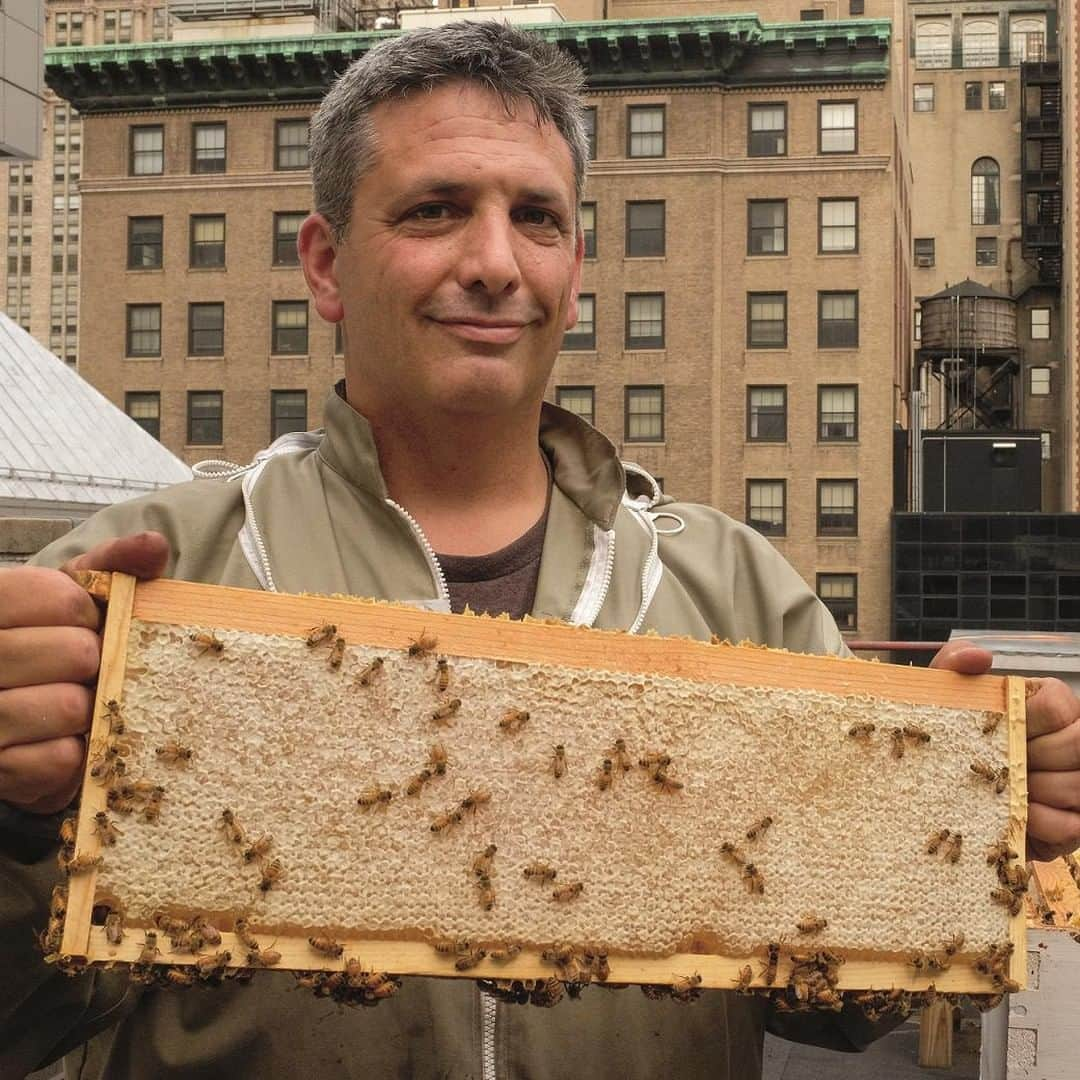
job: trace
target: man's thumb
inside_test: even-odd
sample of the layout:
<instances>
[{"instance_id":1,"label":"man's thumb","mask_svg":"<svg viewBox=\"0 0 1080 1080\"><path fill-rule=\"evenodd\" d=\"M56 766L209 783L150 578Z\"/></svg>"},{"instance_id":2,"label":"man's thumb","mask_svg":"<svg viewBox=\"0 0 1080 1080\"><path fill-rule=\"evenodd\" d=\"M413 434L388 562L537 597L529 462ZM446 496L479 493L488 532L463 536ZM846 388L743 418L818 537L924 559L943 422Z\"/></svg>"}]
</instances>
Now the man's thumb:
<instances>
[{"instance_id":1,"label":"man's thumb","mask_svg":"<svg viewBox=\"0 0 1080 1080\"><path fill-rule=\"evenodd\" d=\"M126 573L142 579L150 579L162 576L170 556L170 546L165 536L155 531L146 531L105 541L65 563L60 569L67 571L99 570Z\"/></svg>"}]
</instances>

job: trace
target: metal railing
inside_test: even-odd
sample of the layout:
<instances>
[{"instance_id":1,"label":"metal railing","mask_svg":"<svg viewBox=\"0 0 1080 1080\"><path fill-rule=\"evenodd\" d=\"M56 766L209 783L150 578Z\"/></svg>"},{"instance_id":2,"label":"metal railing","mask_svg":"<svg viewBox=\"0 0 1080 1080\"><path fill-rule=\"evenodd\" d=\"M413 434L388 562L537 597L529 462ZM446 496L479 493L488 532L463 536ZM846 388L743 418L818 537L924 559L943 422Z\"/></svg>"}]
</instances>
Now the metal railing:
<instances>
[{"instance_id":1,"label":"metal railing","mask_svg":"<svg viewBox=\"0 0 1080 1080\"><path fill-rule=\"evenodd\" d=\"M71 473L60 471L7 466L0 466L0 478L38 482L61 483L71 483L95 487L105 487L147 491L159 490L171 486L172 482L164 482L82 473Z\"/></svg>"}]
</instances>

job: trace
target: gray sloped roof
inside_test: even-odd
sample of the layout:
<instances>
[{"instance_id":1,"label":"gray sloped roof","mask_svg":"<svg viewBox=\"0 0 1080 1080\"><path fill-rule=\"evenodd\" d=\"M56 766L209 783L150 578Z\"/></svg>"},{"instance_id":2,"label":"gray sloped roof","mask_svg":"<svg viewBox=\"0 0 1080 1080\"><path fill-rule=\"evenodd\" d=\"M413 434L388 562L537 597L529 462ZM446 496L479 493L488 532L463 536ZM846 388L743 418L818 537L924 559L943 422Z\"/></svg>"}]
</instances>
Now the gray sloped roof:
<instances>
[{"instance_id":1,"label":"gray sloped roof","mask_svg":"<svg viewBox=\"0 0 1080 1080\"><path fill-rule=\"evenodd\" d=\"M1013 300L1010 296L997 292L967 277L961 282L951 287L947 287L932 295L917 298L923 301L955 297L968 297L989 298L1007 300Z\"/></svg>"},{"instance_id":2,"label":"gray sloped roof","mask_svg":"<svg viewBox=\"0 0 1080 1080\"><path fill-rule=\"evenodd\" d=\"M5 314L0 311L0 500L35 501L102 506L112 504L191 478L191 469Z\"/></svg>"}]
</instances>

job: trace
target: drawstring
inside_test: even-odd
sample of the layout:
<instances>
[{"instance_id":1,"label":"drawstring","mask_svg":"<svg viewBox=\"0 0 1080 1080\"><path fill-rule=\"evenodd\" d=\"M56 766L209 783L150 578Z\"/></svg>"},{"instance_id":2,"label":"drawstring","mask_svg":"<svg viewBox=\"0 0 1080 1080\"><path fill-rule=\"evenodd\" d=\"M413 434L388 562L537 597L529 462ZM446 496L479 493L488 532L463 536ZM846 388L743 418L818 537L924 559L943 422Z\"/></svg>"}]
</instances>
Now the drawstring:
<instances>
[{"instance_id":1,"label":"drawstring","mask_svg":"<svg viewBox=\"0 0 1080 1080\"><path fill-rule=\"evenodd\" d=\"M223 459L209 459L198 462L191 466L193 474L198 478L229 481L256 467L258 463L257 459L246 465L240 465Z\"/></svg>"}]
</instances>

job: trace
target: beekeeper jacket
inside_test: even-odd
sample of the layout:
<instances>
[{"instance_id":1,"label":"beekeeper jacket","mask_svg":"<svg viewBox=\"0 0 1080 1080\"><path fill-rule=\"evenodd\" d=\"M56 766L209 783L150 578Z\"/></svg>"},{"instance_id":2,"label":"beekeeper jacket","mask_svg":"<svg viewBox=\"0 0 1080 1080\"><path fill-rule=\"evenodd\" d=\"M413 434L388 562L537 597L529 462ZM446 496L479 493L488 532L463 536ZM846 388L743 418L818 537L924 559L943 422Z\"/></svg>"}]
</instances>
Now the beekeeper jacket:
<instances>
[{"instance_id":1,"label":"beekeeper jacket","mask_svg":"<svg viewBox=\"0 0 1080 1080\"><path fill-rule=\"evenodd\" d=\"M878 1033L854 1010L830 1017L773 1016L757 998L708 991L693 1005L648 1000L635 988L617 991L594 988L551 1009L495 1003L469 980L406 978L397 996L371 1009L346 1009L297 989L290 973L261 973L250 983L176 992L131 985L123 971L97 970L72 979L43 964L33 933L46 925L50 890L56 881L56 821L3 808L0 824L0 1078L16 1077L67 1054L68 1077L160 1080L181 1077L445 1080L564 1080L571 1078L754 1080L760 1073L764 1027L836 1049L858 1049ZM610 442L566 411L544 405L539 434L554 480L533 614L601 628L753 641L804 652L845 652L833 619L798 575L762 536L713 509L664 497L646 473L620 462ZM229 470L106 509L42 552L36 562L55 566L109 537L150 529L164 533L172 546L167 575L185 580L291 592L336 593L399 600L447 611L446 584L434 553L416 522L387 493L370 427L337 393L329 395L322 430L283 436L243 470Z\"/></svg>"}]
</instances>

